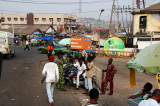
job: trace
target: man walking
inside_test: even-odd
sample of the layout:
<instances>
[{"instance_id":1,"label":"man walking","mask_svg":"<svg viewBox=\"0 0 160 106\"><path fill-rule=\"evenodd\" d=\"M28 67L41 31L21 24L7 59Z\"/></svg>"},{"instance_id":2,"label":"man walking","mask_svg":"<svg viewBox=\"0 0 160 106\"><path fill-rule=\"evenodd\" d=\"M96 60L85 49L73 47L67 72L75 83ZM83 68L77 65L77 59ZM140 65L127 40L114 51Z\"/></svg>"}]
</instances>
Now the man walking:
<instances>
[{"instance_id":1,"label":"man walking","mask_svg":"<svg viewBox=\"0 0 160 106\"><path fill-rule=\"evenodd\" d=\"M113 59L111 58L109 58L107 68L106 70L103 70L103 72L106 72L106 77L103 83L102 84L103 88L102 86L102 94L105 94L106 92L106 88L109 81L110 85L110 93L107 95L113 95L113 79L114 75L117 71L113 64L112 63Z\"/></svg>"},{"instance_id":2,"label":"man walking","mask_svg":"<svg viewBox=\"0 0 160 106\"><path fill-rule=\"evenodd\" d=\"M89 91L92 89L92 85L93 71L93 63L91 58L88 58L87 69L85 80L85 83L86 93L83 93L89 95Z\"/></svg>"},{"instance_id":3,"label":"man walking","mask_svg":"<svg viewBox=\"0 0 160 106\"><path fill-rule=\"evenodd\" d=\"M43 69L42 74L44 76L46 76L46 89L48 97L49 102L49 106L53 106L53 101L54 103L53 99L54 85L54 84L58 82L59 78L59 73L57 64L53 62L54 60L54 56L50 56L49 58L49 62L45 64Z\"/></svg>"},{"instance_id":4,"label":"man walking","mask_svg":"<svg viewBox=\"0 0 160 106\"><path fill-rule=\"evenodd\" d=\"M41 47L42 43L42 39L39 39L40 45Z\"/></svg>"},{"instance_id":5,"label":"man walking","mask_svg":"<svg viewBox=\"0 0 160 106\"><path fill-rule=\"evenodd\" d=\"M29 41L27 39L26 44L26 48L25 46L24 50L27 49L29 50Z\"/></svg>"},{"instance_id":6,"label":"man walking","mask_svg":"<svg viewBox=\"0 0 160 106\"><path fill-rule=\"evenodd\" d=\"M48 56L48 60L49 58L52 54L52 53L54 50L52 43L49 43L51 44L47 46Z\"/></svg>"}]
</instances>

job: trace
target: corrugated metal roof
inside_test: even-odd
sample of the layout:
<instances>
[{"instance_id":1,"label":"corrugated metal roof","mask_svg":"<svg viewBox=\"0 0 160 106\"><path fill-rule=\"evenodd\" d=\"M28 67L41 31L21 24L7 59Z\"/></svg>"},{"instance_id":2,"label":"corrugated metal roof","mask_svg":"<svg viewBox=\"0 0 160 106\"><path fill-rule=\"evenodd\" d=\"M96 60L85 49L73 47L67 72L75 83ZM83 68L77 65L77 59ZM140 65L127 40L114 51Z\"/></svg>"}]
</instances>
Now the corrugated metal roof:
<instances>
[{"instance_id":1,"label":"corrugated metal roof","mask_svg":"<svg viewBox=\"0 0 160 106\"><path fill-rule=\"evenodd\" d=\"M45 31L51 26L49 25L14 25L14 30L15 34L32 34L36 29L40 29L41 31ZM6 29L0 28L0 31L5 31L13 33L11 32L13 32L12 27L12 25L7 25L10 27L8 29L4 28Z\"/></svg>"},{"instance_id":2,"label":"corrugated metal roof","mask_svg":"<svg viewBox=\"0 0 160 106\"><path fill-rule=\"evenodd\" d=\"M160 2L155 4L148 6L150 7L148 7L143 10L160 10Z\"/></svg>"}]
</instances>

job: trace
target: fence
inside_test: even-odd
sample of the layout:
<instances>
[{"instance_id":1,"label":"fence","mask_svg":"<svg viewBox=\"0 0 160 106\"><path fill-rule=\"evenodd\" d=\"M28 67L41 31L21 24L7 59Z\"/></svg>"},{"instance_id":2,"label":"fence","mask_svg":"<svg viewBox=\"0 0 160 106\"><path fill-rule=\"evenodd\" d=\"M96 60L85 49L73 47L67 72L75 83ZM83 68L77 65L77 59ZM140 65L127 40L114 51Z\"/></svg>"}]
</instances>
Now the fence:
<instances>
[{"instance_id":1,"label":"fence","mask_svg":"<svg viewBox=\"0 0 160 106\"><path fill-rule=\"evenodd\" d=\"M131 58L135 56L136 52L124 51L114 51L108 50L110 51L102 50L92 50L97 53L94 55L98 56L109 57L114 57L127 58Z\"/></svg>"}]
</instances>

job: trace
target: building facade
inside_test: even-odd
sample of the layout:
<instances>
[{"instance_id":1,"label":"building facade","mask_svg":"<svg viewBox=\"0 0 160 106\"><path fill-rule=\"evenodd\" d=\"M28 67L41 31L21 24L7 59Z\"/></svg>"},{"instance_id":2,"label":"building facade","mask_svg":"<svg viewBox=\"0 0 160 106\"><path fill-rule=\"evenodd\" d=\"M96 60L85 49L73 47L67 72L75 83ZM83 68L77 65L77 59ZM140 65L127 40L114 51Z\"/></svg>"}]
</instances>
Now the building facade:
<instances>
[{"instance_id":1,"label":"building facade","mask_svg":"<svg viewBox=\"0 0 160 106\"><path fill-rule=\"evenodd\" d=\"M78 18L76 15L66 14L35 14L31 13L27 14L6 14L2 13L4 14L0 14L1 24L4 25L8 25L12 24L17 25L49 25L58 26L62 25L60 26L73 25L71 26L75 25Z\"/></svg>"},{"instance_id":2,"label":"building facade","mask_svg":"<svg viewBox=\"0 0 160 106\"><path fill-rule=\"evenodd\" d=\"M133 45L137 47L140 50L144 49L146 47L152 45L150 44L160 43L160 2L156 4L154 4L142 10L135 10L133 13L134 18L133 29L133 36L134 34L133 41Z\"/></svg>"},{"instance_id":3,"label":"building facade","mask_svg":"<svg viewBox=\"0 0 160 106\"><path fill-rule=\"evenodd\" d=\"M160 32L160 1L159 3L152 5L145 9L141 10L137 10L133 12L134 19L133 30L133 35L136 35L138 33L155 32Z\"/></svg>"}]
</instances>

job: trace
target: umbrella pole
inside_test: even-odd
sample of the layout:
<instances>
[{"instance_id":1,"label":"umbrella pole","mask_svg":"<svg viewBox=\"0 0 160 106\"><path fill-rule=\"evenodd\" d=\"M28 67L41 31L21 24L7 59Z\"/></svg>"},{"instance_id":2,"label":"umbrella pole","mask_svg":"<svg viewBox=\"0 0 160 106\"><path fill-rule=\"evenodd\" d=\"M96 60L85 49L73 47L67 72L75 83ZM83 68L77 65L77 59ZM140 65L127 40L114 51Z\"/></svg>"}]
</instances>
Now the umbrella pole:
<instances>
[{"instance_id":1,"label":"umbrella pole","mask_svg":"<svg viewBox=\"0 0 160 106\"><path fill-rule=\"evenodd\" d=\"M136 87L136 82L135 73L135 69L130 69L130 88L134 87L135 85Z\"/></svg>"},{"instance_id":2,"label":"umbrella pole","mask_svg":"<svg viewBox=\"0 0 160 106\"><path fill-rule=\"evenodd\" d=\"M157 73L156 77L159 88L160 90L160 73Z\"/></svg>"}]
</instances>

